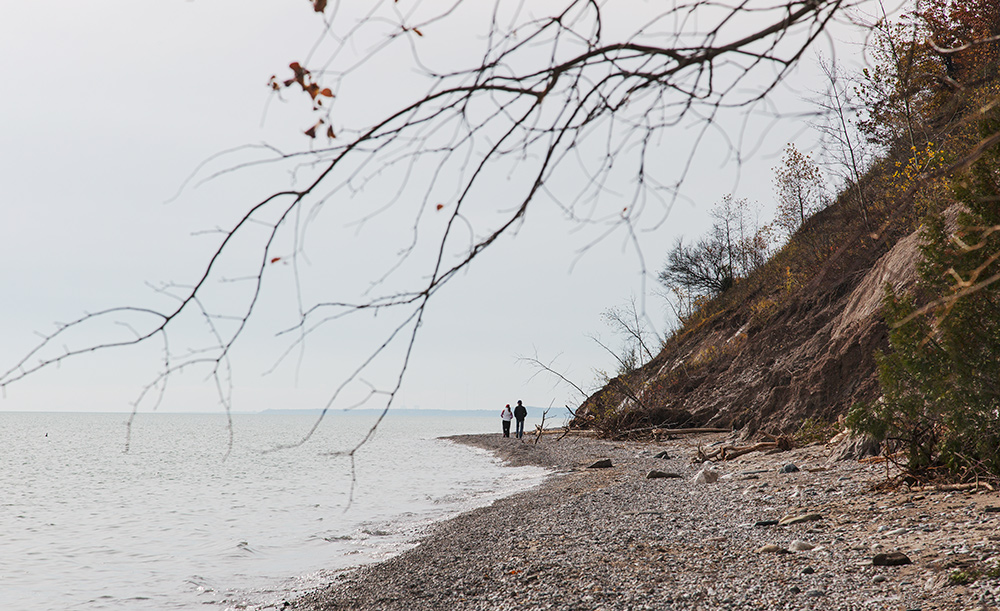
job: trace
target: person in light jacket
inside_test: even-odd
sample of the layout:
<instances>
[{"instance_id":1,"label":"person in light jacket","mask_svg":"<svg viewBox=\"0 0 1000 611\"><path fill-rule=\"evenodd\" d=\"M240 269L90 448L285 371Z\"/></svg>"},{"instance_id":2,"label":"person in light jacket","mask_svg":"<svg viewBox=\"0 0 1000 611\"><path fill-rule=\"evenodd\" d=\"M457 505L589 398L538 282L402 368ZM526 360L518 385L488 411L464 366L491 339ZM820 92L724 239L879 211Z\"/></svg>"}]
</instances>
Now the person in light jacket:
<instances>
[{"instance_id":1,"label":"person in light jacket","mask_svg":"<svg viewBox=\"0 0 1000 611\"><path fill-rule=\"evenodd\" d=\"M513 414L516 421L516 437L520 439L523 437L524 429L524 421L527 415L527 411L521 400L518 400L515 408Z\"/></svg>"},{"instance_id":2,"label":"person in light jacket","mask_svg":"<svg viewBox=\"0 0 1000 611\"><path fill-rule=\"evenodd\" d=\"M510 431L511 421L514 417L509 404L507 404L501 413L503 433L503 436L509 438L510 436Z\"/></svg>"}]
</instances>

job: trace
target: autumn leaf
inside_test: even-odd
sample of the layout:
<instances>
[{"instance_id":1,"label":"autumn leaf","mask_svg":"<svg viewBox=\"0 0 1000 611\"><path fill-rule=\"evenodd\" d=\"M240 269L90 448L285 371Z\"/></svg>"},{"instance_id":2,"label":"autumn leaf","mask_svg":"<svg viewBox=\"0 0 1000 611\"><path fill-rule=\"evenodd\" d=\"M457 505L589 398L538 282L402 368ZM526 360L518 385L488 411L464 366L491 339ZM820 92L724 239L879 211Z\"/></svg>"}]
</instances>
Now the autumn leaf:
<instances>
[{"instance_id":1,"label":"autumn leaf","mask_svg":"<svg viewBox=\"0 0 1000 611\"><path fill-rule=\"evenodd\" d=\"M332 139L336 138L334 131L332 127L333 126L328 126L326 134L328 138Z\"/></svg>"},{"instance_id":2,"label":"autumn leaf","mask_svg":"<svg viewBox=\"0 0 1000 611\"><path fill-rule=\"evenodd\" d=\"M319 119L313 126L303 133L311 138L316 138L316 130L324 123L324 119Z\"/></svg>"},{"instance_id":3,"label":"autumn leaf","mask_svg":"<svg viewBox=\"0 0 1000 611\"><path fill-rule=\"evenodd\" d=\"M313 6L315 12L324 12L327 4L327 0L312 0Z\"/></svg>"},{"instance_id":4,"label":"autumn leaf","mask_svg":"<svg viewBox=\"0 0 1000 611\"><path fill-rule=\"evenodd\" d=\"M323 95L323 96L331 98L335 96L329 88L323 88L319 93L319 95Z\"/></svg>"},{"instance_id":5,"label":"autumn leaf","mask_svg":"<svg viewBox=\"0 0 1000 611\"><path fill-rule=\"evenodd\" d=\"M414 27L413 29L412 27L413 32L415 32L418 36L422 37L423 36L422 32L418 29Z\"/></svg>"},{"instance_id":6,"label":"autumn leaf","mask_svg":"<svg viewBox=\"0 0 1000 611\"><path fill-rule=\"evenodd\" d=\"M437 204L436 209L438 211L443 209L444 207L444 205L442 204Z\"/></svg>"},{"instance_id":7,"label":"autumn leaf","mask_svg":"<svg viewBox=\"0 0 1000 611\"><path fill-rule=\"evenodd\" d=\"M273 264L281 260L281 257L273 257L270 261L271 264Z\"/></svg>"}]
</instances>

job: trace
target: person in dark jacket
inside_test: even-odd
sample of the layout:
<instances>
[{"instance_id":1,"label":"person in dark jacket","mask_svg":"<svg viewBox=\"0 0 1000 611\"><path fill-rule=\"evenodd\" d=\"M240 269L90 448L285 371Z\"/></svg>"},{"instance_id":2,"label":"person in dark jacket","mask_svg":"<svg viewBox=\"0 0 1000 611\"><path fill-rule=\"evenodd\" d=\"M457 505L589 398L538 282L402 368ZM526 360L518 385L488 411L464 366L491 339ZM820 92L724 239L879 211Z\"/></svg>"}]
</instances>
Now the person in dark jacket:
<instances>
[{"instance_id":1,"label":"person in dark jacket","mask_svg":"<svg viewBox=\"0 0 1000 611\"><path fill-rule=\"evenodd\" d=\"M517 400L517 405L514 409L513 414L516 421L516 432L515 434L516 438L522 438L524 430L524 421L527 415L527 411L521 400Z\"/></svg>"}]
</instances>

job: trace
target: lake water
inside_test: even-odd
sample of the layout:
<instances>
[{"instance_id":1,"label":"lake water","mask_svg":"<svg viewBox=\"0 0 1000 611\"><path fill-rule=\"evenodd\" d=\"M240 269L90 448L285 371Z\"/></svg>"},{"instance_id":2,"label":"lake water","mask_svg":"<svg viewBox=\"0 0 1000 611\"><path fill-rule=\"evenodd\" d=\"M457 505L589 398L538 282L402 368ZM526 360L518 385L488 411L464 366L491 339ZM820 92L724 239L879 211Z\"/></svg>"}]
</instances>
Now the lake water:
<instances>
[{"instance_id":1,"label":"lake water","mask_svg":"<svg viewBox=\"0 0 1000 611\"><path fill-rule=\"evenodd\" d=\"M234 443L229 456L226 420L222 415L140 414L135 420L127 453L125 414L0 413L0 609L73 610L265 609L330 578L333 571L386 558L411 546L429 524L538 483L545 473L542 469L503 467L486 452L438 439L442 435L498 431L498 417L389 414L370 441L351 459L335 453L352 447L375 420L371 414L330 414L310 440L299 447L270 452L266 450L300 439L316 420L312 415L233 415Z\"/></svg>"}]
</instances>

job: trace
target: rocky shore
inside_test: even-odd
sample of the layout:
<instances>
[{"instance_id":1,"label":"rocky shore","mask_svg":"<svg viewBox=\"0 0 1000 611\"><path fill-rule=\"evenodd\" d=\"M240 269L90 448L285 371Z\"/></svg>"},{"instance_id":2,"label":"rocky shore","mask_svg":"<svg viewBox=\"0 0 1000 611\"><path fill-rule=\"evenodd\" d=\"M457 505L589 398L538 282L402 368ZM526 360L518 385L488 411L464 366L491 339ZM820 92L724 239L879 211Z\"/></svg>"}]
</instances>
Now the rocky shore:
<instances>
[{"instance_id":1,"label":"rocky shore","mask_svg":"<svg viewBox=\"0 0 1000 611\"><path fill-rule=\"evenodd\" d=\"M329 585L288 604L296 611L368 610L549 609L583 610L696 609L777 609L994 610L1000 600L1000 495L981 491L873 491L873 485L886 478L886 464L832 460L828 447L817 445L771 454L756 452L708 467L691 462L697 450L730 441L729 435L716 434L652 443L611 442L580 438L505 439L498 435L459 436L454 441L491 450L511 465L540 465L555 472L542 485L438 524L418 546L390 560L339 574ZM610 468L588 468L598 460L610 460Z\"/></svg>"}]
</instances>

